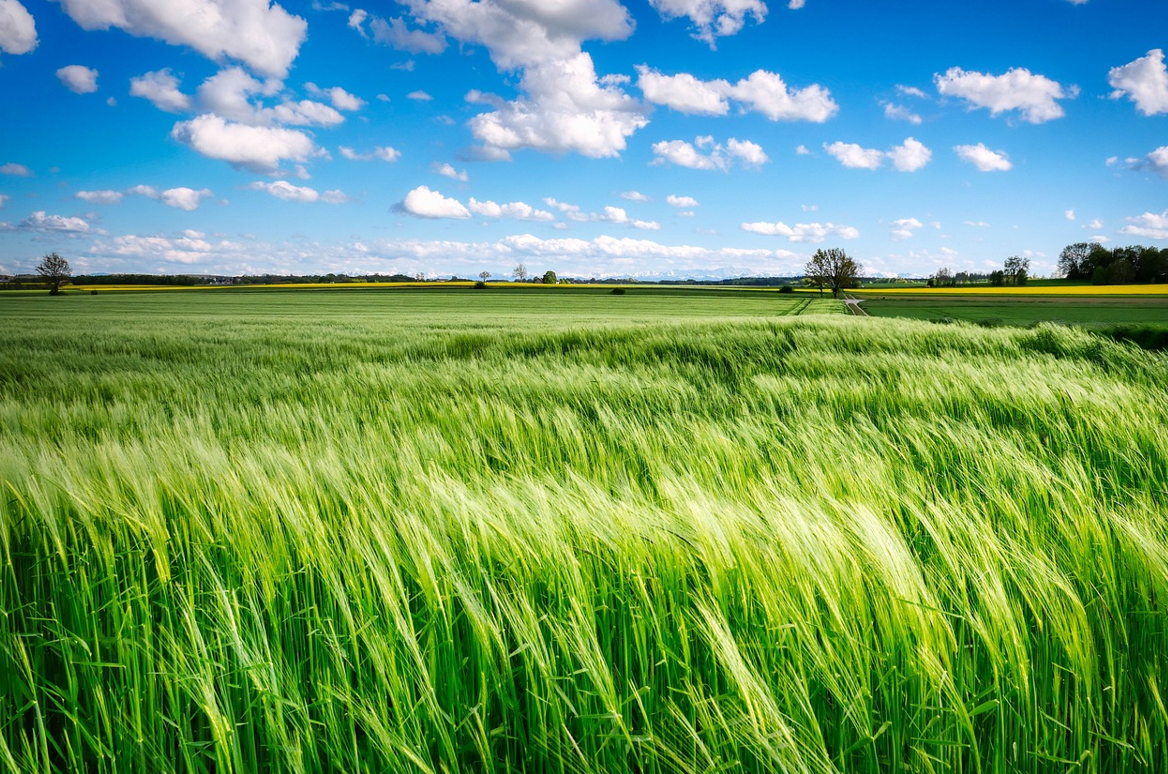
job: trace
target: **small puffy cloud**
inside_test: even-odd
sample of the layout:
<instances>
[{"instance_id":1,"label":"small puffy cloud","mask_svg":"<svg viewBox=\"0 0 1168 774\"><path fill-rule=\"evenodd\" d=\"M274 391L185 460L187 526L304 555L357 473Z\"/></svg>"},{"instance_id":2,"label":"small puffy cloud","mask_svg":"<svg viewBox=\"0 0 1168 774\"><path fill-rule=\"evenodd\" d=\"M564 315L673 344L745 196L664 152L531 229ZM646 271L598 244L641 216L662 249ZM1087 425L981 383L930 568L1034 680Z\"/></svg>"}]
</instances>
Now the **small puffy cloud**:
<instances>
[{"instance_id":1,"label":"small puffy cloud","mask_svg":"<svg viewBox=\"0 0 1168 774\"><path fill-rule=\"evenodd\" d=\"M892 222L891 234L891 238L898 241L908 239L912 237L915 230L923 227L923 224L915 218L902 218Z\"/></svg>"},{"instance_id":2,"label":"small puffy cloud","mask_svg":"<svg viewBox=\"0 0 1168 774\"><path fill-rule=\"evenodd\" d=\"M740 31L749 16L757 23L763 23L768 9L762 0L650 0L650 5L666 20L684 17L689 19L692 25L694 38L706 42L713 50L716 46L716 38L733 35ZM802 7L800 3L794 7Z\"/></svg>"},{"instance_id":3,"label":"small puffy cloud","mask_svg":"<svg viewBox=\"0 0 1168 774\"><path fill-rule=\"evenodd\" d=\"M789 0L788 7L791 10L797 10L803 8L805 5L805 0Z\"/></svg>"},{"instance_id":4,"label":"small puffy cloud","mask_svg":"<svg viewBox=\"0 0 1168 774\"><path fill-rule=\"evenodd\" d=\"M857 144L838 141L830 144L824 144L824 148L828 154L834 157L847 168L875 170L882 166L885 158L885 152L877 149L867 149Z\"/></svg>"},{"instance_id":5,"label":"small puffy cloud","mask_svg":"<svg viewBox=\"0 0 1168 774\"><path fill-rule=\"evenodd\" d=\"M445 177L461 182L467 182L469 178L466 170L459 170L448 163L439 164L435 162L434 169L436 173Z\"/></svg>"},{"instance_id":6,"label":"small puffy cloud","mask_svg":"<svg viewBox=\"0 0 1168 774\"><path fill-rule=\"evenodd\" d=\"M344 118L338 111L327 105L309 100L302 100L298 102L287 101L272 108L265 109L259 114L264 115L270 115L277 123L298 126L332 126L343 122Z\"/></svg>"},{"instance_id":7,"label":"small puffy cloud","mask_svg":"<svg viewBox=\"0 0 1168 774\"><path fill-rule=\"evenodd\" d=\"M795 148L795 153L798 155L811 155L811 152L805 145L801 144Z\"/></svg>"},{"instance_id":8,"label":"small puffy cloud","mask_svg":"<svg viewBox=\"0 0 1168 774\"><path fill-rule=\"evenodd\" d=\"M161 0L59 0L65 12L85 30L101 30L117 27L134 36L160 39L171 44L188 46L216 62L232 59L242 62L258 73L279 78L285 77L306 36L307 22L268 0L184 0L180 3Z\"/></svg>"},{"instance_id":9,"label":"small puffy cloud","mask_svg":"<svg viewBox=\"0 0 1168 774\"><path fill-rule=\"evenodd\" d=\"M166 112L177 113L186 112L192 109L192 101L190 97L180 91L178 78L173 75L169 69L164 69L159 71L148 72L141 76L131 79L130 95L146 98L157 108Z\"/></svg>"},{"instance_id":10,"label":"small puffy cloud","mask_svg":"<svg viewBox=\"0 0 1168 774\"><path fill-rule=\"evenodd\" d=\"M739 159L745 166L760 166L770 160L759 144L749 141L740 141L731 137L726 144L726 150L733 157Z\"/></svg>"},{"instance_id":11,"label":"small puffy cloud","mask_svg":"<svg viewBox=\"0 0 1168 774\"><path fill-rule=\"evenodd\" d=\"M994 117L1011 110L1018 110L1028 122L1038 124L1061 117L1066 113L1056 100L1076 97L1078 93L1077 87L1064 88L1061 84L1023 68L1012 68L1002 75L997 76L976 72L967 72L958 67L952 67L944 74L935 74L934 80L939 93L946 96L956 96L969 102L972 108L988 108Z\"/></svg>"},{"instance_id":12,"label":"small puffy cloud","mask_svg":"<svg viewBox=\"0 0 1168 774\"><path fill-rule=\"evenodd\" d=\"M89 223L80 217L68 217L56 215L47 215L45 211L36 211L18 224L17 229L45 232L86 233L92 231Z\"/></svg>"},{"instance_id":13,"label":"small puffy cloud","mask_svg":"<svg viewBox=\"0 0 1168 774\"><path fill-rule=\"evenodd\" d=\"M666 201L669 205L679 208L691 208L700 206L698 201L694 198L689 196L680 196L671 194L667 196Z\"/></svg>"},{"instance_id":14,"label":"small puffy cloud","mask_svg":"<svg viewBox=\"0 0 1168 774\"><path fill-rule=\"evenodd\" d=\"M828 90L816 84L800 89L789 89L778 74L762 70L757 70L731 88L729 94L733 99L766 116L773 121L806 121L822 123L838 113L838 106L831 97Z\"/></svg>"},{"instance_id":15,"label":"small puffy cloud","mask_svg":"<svg viewBox=\"0 0 1168 774\"><path fill-rule=\"evenodd\" d=\"M1076 217L1074 209L1068 209L1064 211L1064 217L1070 221L1075 221Z\"/></svg>"},{"instance_id":16,"label":"small puffy cloud","mask_svg":"<svg viewBox=\"0 0 1168 774\"><path fill-rule=\"evenodd\" d=\"M911 110L901 105L889 102L881 102L884 109L885 117L891 120L903 120L918 126L922 123L922 118Z\"/></svg>"},{"instance_id":17,"label":"small puffy cloud","mask_svg":"<svg viewBox=\"0 0 1168 774\"><path fill-rule=\"evenodd\" d=\"M56 71L57 76L65 87L77 94L84 94L96 92L98 88L97 83L98 71L81 65L70 65L61 68Z\"/></svg>"},{"instance_id":18,"label":"small puffy cloud","mask_svg":"<svg viewBox=\"0 0 1168 774\"><path fill-rule=\"evenodd\" d=\"M1159 240L1168 240L1168 209L1159 214L1147 212L1137 217L1125 218L1129 224L1120 229L1120 233L1127 235Z\"/></svg>"},{"instance_id":19,"label":"small puffy cloud","mask_svg":"<svg viewBox=\"0 0 1168 774\"><path fill-rule=\"evenodd\" d=\"M350 15L347 22L348 26L359 31L363 36L367 34L363 30L363 25L369 16L368 12L362 9L354 9Z\"/></svg>"},{"instance_id":20,"label":"small puffy cloud","mask_svg":"<svg viewBox=\"0 0 1168 774\"><path fill-rule=\"evenodd\" d=\"M648 230L660 230L660 224L654 221L647 221L630 218L627 213L623 208L611 206L606 206L602 213L594 213L589 216L590 220L626 225L639 229Z\"/></svg>"},{"instance_id":21,"label":"small puffy cloud","mask_svg":"<svg viewBox=\"0 0 1168 774\"><path fill-rule=\"evenodd\" d=\"M1103 229L1104 225L1100 219L1096 218L1083 226L1085 228L1095 230Z\"/></svg>"},{"instance_id":22,"label":"small puffy cloud","mask_svg":"<svg viewBox=\"0 0 1168 774\"><path fill-rule=\"evenodd\" d=\"M394 206L394 211L412 215L417 217L435 219L447 218L456 219L468 219L472 216L465 206L455 199L445 197L440 193L423 185L409 191L402 201Z\"/></svg>"},{"instance_id":23,"label":"small puffy cloud","mask_svg":"<svg viewBox=\"0 0 1168 774\"><path fill-rule=\"evenodd\" d=\"M138 195L153 199L157 199L159 196L157 189L152 186L141 184L128 189L127 194L132 195Z\"/></svg>"},{"instance_id":24,"label":"small puffy cloud","mask_svg":"<svg viewBox=\"0 0 1168 774\"><path fill-rule=\"evenodd\" d=\"M0 174L11 176L26 177L33 177L33 172L25 165L13 162L8 162L0 167Z\"/></svg>"},{"instance_id":25,"label":"small puffy cloud","mask_svg":"<svg viewBox=\"0 0 1168 774\"><path fill-rule=\"evenodd\" d=\"M767 162L768 158L760 146L752 142L730 138L725 146L715 142L711 136L697 137L694 144L682 140L663 141L653 144L652 150L656 158L652 164L657 165L668 162L675 165L694 169L727 171L730 167L733 160L738 160L743 166L757 166Z\"/></svg>"},{"instance_id":26,"label":"small puffy cloud","mask_svg":"<svg viewBox=\"0 0 1168 774\"><path fill-rule=\"evenodd\" d=\"M643 65L636 67L638 74L638 85L646 100L655 104L665 105L684 114L709 115L726 115L729 110L727 96L730 86L726 80L702 81L689 74L683 73L671 76L664 75Z\"/></svg>"},{"instance_id":27,"label":"small puffy cloud","mask_svg":"<svg viewBox=\"0 0 1168 774\"><path fill-rule=\"evenodd\" d=\"M1163 177L1168 178L1168 146L1164 146L1154 150L1142 158L1129 158L1124 161L1133 169L1140 170L1149 170Z\"/></svg>"},{"instance_id":28,"label":"small puffy cloud","mask_svg":"<svg viewBox=\"0 0 1168 774\"><path fill-rule=\"evenodd\" d=\"M687 73L668 76L642 65L638 67L638 85L648 102L667 106L682 113L705 115L726 115L729 110L729 99L736 100L744 109L761 113L773 121L807 121L822 123L838 112L838 106L832 99L828 90L818 85L809 86L802 89L790 89L778 74L759 69L732 85L725 80L702 81Z\"/></svg>"},{"instance_id":29,"label":"small puffy cloud","mask_svg":"<svg viewBox=\"0 0 1168 774\"><path fill-rule=\"evenodd\" d=\"M803 223L790 226L782 222L754 222L741 224L740 228L748 232L770 236L782 236L793 242L817 243L825 241L829 237L836 237L844 239L854 239L859 237L859 231L853 227L828 223Z\"/></svg>"},{"instance_id":30,"label":"small puffy cloud","mask_svg":"<svg viewBox=\"0 0 1168 774\"><path fill-rule=\"evenodd\" d=\"M419 29L411 29L403 18L383 19L375 16L370 24L373 39L377 42L410 53L440 54L445 50L447 43L445 36L439 33L432 33Z\"/></svg>"},{"instance_id":31,"label":"small puffy cloud","mask_svg":"<svg viewBox=\"0 0 1168 774\"><path fill-rule=\"evenodd\" d=\"M359 110L368 103L340 87L321 88L310 82L305 85L306 90L315 97L329 100L337 110L353 111Z\"/></svg>"},{"instance_id":32,"label":"small puffy cloud","mask_svg":"<svg viewBox=\"0 0 1168 774\"><path fill-rule=\"evenodd\" d=\"M581 207L577 205L559 201L550 197L544 197L544 203L551 208L560 211L566 217L570 219L579 221L588 219L582 212Z\"/></svg>"},{"instance_id":33,"label":"small puffy cloud","mask_svg":"<svg viewBox=\"0 0 1168 774\"><path fill-rule=\"evenodd\" d=\"M334 190L321 193L310 187L297 186L286 181L281 180L269 183L257 180L246 187L250 190L264 191L275 197L285 201L304 203L312 203L321 202L333 204L345 203L349 199L342 191Z\"/></svg>"},{"instance_id":34,"label":"small puffy cloud","mask_svg":"<svg viewBox=\"0 0 1168 774\"><path fill-rule=\"evenodd\" d=\"M1116 99L1127 96L1135 103L1138 111L1144 115L1149 116L1168 112L1168 66L1165 65L1163 49L1152 49L1147 55L1120 67L1112 68L1109 72L1108 83L1114 90L1111 94L1112 99Z\"/></svg>"},{"instance_id":35,"label":"small puffy cloud","mask_svg":"<svg viewBox=\"0 0 1168 774\"><path fill-rule=\"evenodd\" d=\"M492 201L479 201L472 197L469 201L468 208L474 214L496 219L507 218L529 221L554 221L556 216L550 212L534 208L523 202L513 202L500 205Z\"/></svg>"},{"instance_id":36,"label":"small puffy cloud","mask_svg":"<svg viewBox=\"0 0 1168 774\"><path fill-rule=\"evenodd\" d=\"M408 93L406 98L417 101L432 101L434 97L422 90L418 90Z\"/></svg>"},{"instance_id":37,"label":"small puffy cloud","mask_svg":"<svg viewBox=\"0 0 1168 774\"><path fill-rule=\"evenodd\" d=\"M95 191L80 191L75 194L75 198L94 204L110 205L119 203L123 197L122 192L111 190L99 190Z\"/></svg>"},{"instance_id":38,"label":"small puffy cloud","mask_svg":"<svg viewBox=\"0 0 1168 774\"><path fill-rule=\"evenodd\" d=\"M896 87L898 93L907 96L909 96L921 99L926 99L928 98L925 92L916 87L906 86L898 84Z\"/></svg>"},{"instance_id":39,"label":"small puffy cloud","mask_svg":"<svg viewBox=\"0 0 1168 774\"><path fill-rule=\"evenodd\" d=\"M27 53L35 49L38 44L34 18L18 0L0 0L0 51L13 55L19 55Z\"/></svg>"},{"instance_id":40,"label":"small puffy cloud","mask_svg":"<svg viewBox=\"0 0 1168 774\"><path fill-rule=\"evenodd\" d=\"M981 142L976 145L958 145L953 148L960 159L975 166L981 172L1001 171L1007 171L1013 167L1005 153L1001 151L992 151Z\"/></svg>"},{"instance_id":41,"label":"small puffy cloud","mask_svg":"<svg viewBox=\"0 0 1168 774\"><path fill-rule=\"evenodd\" d=\"M396 149L389 146L377 147L371 152L364 154L360 154L356 152L351 148L344 146L340 146L339 151L344 158L357 161L369 161L377 159L389 162L396 162L401 156L401 152Z\"/></svg>"},{"instance_id":42,"label":"small puffy cloud","mask_svg":"<svg viewBox=\"0 0 1168 774\"><path fill-rule=\"evenodd\" d=\"M214 195L209 189L196 190L186 187L177 187L162 191L158 196L159 201L168 206L186 211L192 211L197 209L202 199Z\"/></svg>"},{"instance_id":43,"label":"small puffy cloud","mask_svg":"<svg viewBox=\"0 0 1168 774\"><path fill-rule=\"evenodd\" d=\"M235 167L263 173L275 173L282 161L304 161L318 152L311 138L302 132L285 128L253 126L225 121L221 116L207 114L176 124L170 134L173 138L188 145L206 157L226 161Z\"/></svg>"},{"instance_id":44,"label":"small puffy cloud","mask_svg":"<svg viewBox=\"0 0 1168 774\"><path fill-rule=\"evenodd\" d=\"M904 172L914 172L924 167L931 160L932 152L920 142L909 136L901 146L894 147L887 153L896 170Z\"/></svg>"},{"instance_id":45,"label":"small puffy cloud","mask_svg":"<svg viewBox=\"0 0 1168 774\"><path fill-rule=\"evenodd\" d=\"M635 191L626 191L619 194L621 198L629 201L644 202L650 201L650 197L640 192L633 190Z\"/></svg>"}]
</instances>

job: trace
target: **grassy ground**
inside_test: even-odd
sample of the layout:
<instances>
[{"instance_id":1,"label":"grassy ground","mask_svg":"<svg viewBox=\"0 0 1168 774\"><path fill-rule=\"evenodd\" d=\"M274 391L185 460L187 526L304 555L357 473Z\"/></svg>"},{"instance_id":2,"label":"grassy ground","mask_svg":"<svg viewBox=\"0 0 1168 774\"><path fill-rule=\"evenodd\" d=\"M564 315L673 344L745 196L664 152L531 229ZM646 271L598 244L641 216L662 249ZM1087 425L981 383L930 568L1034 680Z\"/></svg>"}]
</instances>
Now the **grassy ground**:
<instances>
[{"instance_id":1,"label":"grassy ground","mask_svg":"<svg viewBox=\"0 0 1168 774\"><path fill-rule=\"evenodd\" d=\"M1046 321L1064 324L1095 325L1145 323L1168 324L1168 298L1149 298L1138 296L1118 298L1105 298L946 296L910 297L889 295L866 295L863 307L873 316L932 320L946 318L975 322L996 321L1008 324L1028 325Z\"/></svg>"},{"instance_id":2,"label":"grassy ground","mask_svg":"<svg viewBox=\"0 0 1168 774\"><path fill-rule=\"evenodd\" d=\"M840 304L766 294L691 297L464 294L316 293L35 298L0 300L0 305L0 769L11 771L374 772L1116 772L1168 770L1168 525L1168 360L1063 327L992 329L812 314L806 300L840 312Z\"/></svg>"}]
</instances>

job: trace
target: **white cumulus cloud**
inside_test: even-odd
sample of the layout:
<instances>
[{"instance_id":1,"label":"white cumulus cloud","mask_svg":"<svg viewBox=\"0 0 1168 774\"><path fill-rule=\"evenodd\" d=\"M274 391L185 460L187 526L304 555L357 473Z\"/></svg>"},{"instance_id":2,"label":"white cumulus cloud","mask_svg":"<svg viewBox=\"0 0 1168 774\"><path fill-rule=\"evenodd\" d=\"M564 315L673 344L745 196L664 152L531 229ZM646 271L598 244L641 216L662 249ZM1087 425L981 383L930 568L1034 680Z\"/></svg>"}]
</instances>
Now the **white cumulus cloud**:
<instances>
[{"instance_id":1,"label":"white cumulus cloud","mask_svg":"<svg viewBox=\"0 0 1168 774\"><path fill-rule=\"evenodd\" d=\"M680 196L671 194L667 196L666 201L669 205L679 208L691 208L700 206L698 200L689 196Z\"/></svg>"},{"instance_id":2,"label":"white cumulus cloud","mask_svg":"<svg viewBox=\"0 0 1168 774\"><path fill-rule=\"evenodd\" d=\"M401 156L401 152L390 146L376 147L373 151L364 154L358 153L351 148L344 146L340 146L339 151L344 158L357 161L369 161L377 159L389 162L396 162Z\"/></svg>"},{"instance_id":3,"label":"white cumulus cloud","mask_svg":"<svg viewBox=\"0 0 1168 774\"><path fill-rule=\"evenodd\" d=\"M650 4L667 20L684 17L691 21L693 29L693 37L707 43L711 49L715 48L716 38L733 35L740 31L749 16L757 23L763 23L768 9L762 0L650 0ZM802 7L802 0L796 0L797 4L792 4L792 8Z\"/></svg>"},{"instance_id":4,"label":"white cumulus cloud","mask_svg":"<svg viewBox=\"0 0 1168 774\"><path fill-rule=\"evenodd\" d=\"M1138 111L1144 115L1149 116L1168 112L1168 67L1165 62L1163 49L1153 49L1144 56L1120 67L1112 68L1109 72L1108 83L1114 90L1111 95L1114 100L1127 95L1136 105Z\"/></svg>"},{"instance_id":5,"label":"white cumulus cloud","mask_svg":"<svg viewBox=\"0 0 1168 774\"><path fill-rule=\"evenodd\" d=\"M393 206L395 211L424 218L437 219L445 218L456 219L466 219L473 217L466 207L456 199L444 197L441 193L423 185L409 191L402 201Z\"/></svg>"},{"instance_id":6,"label":"white cumulus cloud","mask_svg":"<svg viewBox=\"0 0 1168 774\"><path fill-rule=\"evenodd\" d=\"M629 201L644 202L650 201L650 197L640 192L634 190L632 191L626 191L619 194L621 198Z\"/></svg>"},{"instance_id":7,"label":"white cumulus cloud","mask_svg":"<svg viewBox=\"0 0 1168 774\"><path fill-rule=\"evenodd\" d=\"M91 225L82 218L53 215L47 215L45 211L36 211L17 225L19 229L44 232L86 233L91 231Z\"/></svg>"},{"instance_id":8,"label":"white cumulus cloud","mask_svg":"<svg viewBox=\"0 0 1168 774\"><path fill-rule=\"evenodd\" d=\"M192 211L197 209L202 199L213 196L212 190L206 189L195 190L188 187L177 187L162 191L159 195L159 200L167 206L186 211Z\"/></svg>"},{"instance_id":9,"label":"white cumulus cloud","mask_svg":"<svg viewBox=\"0 0 1168 774\"><path fill-rule=\"evenodd\" d=\"M668 162L675 165L694 169L727 171L736 158L743 166L756 166L766 163L769 159L761 147L755 143L731 138L724 145L717 143L709 136L697 137L693 144L683 140L661 141L651 147L656 158L652 164L657 165Z\"/></svg>"},{"instance_id":10,"label":"white cumulus cloud","mask_svg":"<svg viewBox=\"0 0 1168 774\"><path fill-rule=\"evenodd\" d=\"M469 178L468 173L464 170L459 170L448 163L439 164L435 162L434 169L436 173L445 177L461 182L467 182Z\"/></svg>"},{"instance_id":11,"label":"white cumulus cloud","mask_svg":"<svg viewBox=\"0 0 1168 774\"><path fill-rule=\"evenodd\" d=\"M1142 158L1130 158L1126 159L1126 163L1132 168L1138 170L1149 170L1163 177L1168 178L1168 146L1164 146L1154 150Z\"/></svg>"},{"instance_id":12,"label":"white cumulus cloud","mask_svg":"<svg viewBox=\"0 0 1168 774\"><path fill-rule=\"evenodd\" d=\"M0 0L0 51L13 55L25 54L35 49L38 44L34 18L18 0Z\"/></svg>"},{"instance_id":13,"label":"white cumulus cloud","mask_svg":"<svg viewBox=\"0 0 1168 774\"><path fill-rule=\"evenodd\" d=\"M345 203L349 199L341 190L333 190L322 193L310 187L297 186L286 181L280 180L272 182L255 181L246 187L251 190L264 191L277 198L287 201L303 203L310 203L321 202L333 204Z\"/></svg>"},{"instance_id":14,"label":"white cumulus cloud","mask_svg":"<svg viewBox=\"0 0 1168 774\"><path fill-rule=\"evenodd\" d=\"M441 54L448 44L444 35L410 27L403 18L398 17L387 20L373 16L370 26L373 38L377 42L411 53ZM360 23L356 28L361 29Z\"/></svg>"},{"instance_id":15,"label":"white cumulus cloud","mask_svg":"<svg viewBox=\"0 0 1168 774\"><path fill-rule=\"evenodd\" d=\"M854 143L846 143L837 141L830 144L824 144L824 148L828 154L834 157L844 166L849 168L874 170L881 167L885 159L885 152L877 149L868 149Z\"/></svg>"},{"instance_id":16,"label":"white cumulus cloud","mask_svg":"<svg viewBox=\"0 0 1168 774\"><path fill-rule=\"evenodd\" d=\"M759 69L732 85L722 78L704 82L685 72L669 77L643 65L637 67L639 86L648 102L667 106L682 113L719 116L728 114L730 98L734 100L744 109L761 113L773 121L808 121L821 123L834 116L838 109L828 90L818 85L813 85L800 89L790 89L778 74Z\"/></svg>"},{"instance_id":17,"label":"white cumulus cloud","mask_svg":"<svg viewBox=\"0 0 1168 774\"><path fill-rule=\"evenodd\" d=\"M65 87L77 94L84 94L96 92L98 88L97 84L98 70L79 65L70 65L61 68L56 71L57 76Z\"/></svg>"},{"instance_id":18,"label":"white cumulus cloud","mask_svg":"<svg viewBox=\"0 0 1168 774\"><path fill-rule=\"evenodd\" d=\"M915 230L923 227L923 223L915 218L902 218L892 222L891 234L891 238L898 241L908 239L912 237Z\"/></svg>"},{"instance_id":19,"label":"white cumulus cloud","mask_svg":"<svg viewBox=\"0 0 1168 774\"><path fill-rule=\"evenodd\" d=\"M894 147L887 153L896 170L904 172L915 172L928 164L932 156L931 150L910 136L899 146Z\"/></svg>"},{"instance_id":20,"label":"white cumulus cloud","mask_svg":"<svg viewBox=\"0 0 1168 774\"><path fill-rule=\"evenodd\" d=\"M1119 230L1122 234L1158 240L1168 240L1168 209L1159 214L1147 212L1137 217L1126 218L1128 224Z\"/></svg>"},{"instance_id":21,"label":"white cumulus cloud","mask_svg":"<svg viewBox=\"0 0 1168 774\"><path fill-rule=\"evenodd\" d=\"M176 124L170 134L173 138L188 145L206 157L226 161L235 167L263 173L275 173L282 161L305 161L317 152L316 146L308 136L300 131L276 127L253 126L225 121L221 116L207 114Z\"/></svg>"},{"instance_id":22,"label":"white cumulus cloud","mask_svg":"<svg viewBox=\"0 0 1168 774\"><path fill-rule=\"evenodd\" d=\"M753 233L770 236L782 236L793 242L817 243L825 241L829 237L836 237L844 239L854 239L859 237L859 231L853 227L831 223L799 223L791 226L781 222L754 222L741 224L740 229Z\"/></svg>"},{"instance_id":23,"label":"white cumulus cloud","mask_svg":"<svg viewBox=\"0 0 1168 774\"><path fill-rule=\"evenodd\" d=\"M166 112L177 113L188 112L192 107L192 101L190 96L180 91L179 80L168 68L158 71L148 72L143 75L131 79L130 95L146 98L157 108Z\"/></svg>"},{"instance_id":24,"label":"white cumulus cloud","mask_svg":"<svg viewBox=\"0 0 1168 774\"><path fill-rule=\"evenodd\" d=\"M1066 113L1056 100L1076 97L1078 93L1077 87L1065 88L1057 82L1023 68L1013 68L998 76L952 67L944 74L935 74L934 79L939 94L962 98L975 108L987 108L994 117L1008 111L1018 110L1027 122L1038 124L1062 117Z\"/></svg>"},{"instance_id":25,"label":"white cumulus cloud","mask_svg":"<svg viewBox=\"0 0 1168 774\"><path fill-rule=\"evenodd\" d=\"M340 87L321 88L310 82L305 85L306 90L315 97L329 100L337 110L353 111L359 110L368 103Z\"/></svg>"},{"instance_id":26,"label":"white cumulus cloud","mask_svg":"<svg viewBox=\"0 0 1168 774\"><path fill-rule=\"evenodd\" d=\"M216 62L233 59L244 63L260 74L283 78L306 37L307 22L268 0L180 0L59 0L67 14L85 30L102 30L116 27L134 36L156 38L174 45L188 46Z\"/></svg>"},{"instance_id":27,"label":"white cumulus cloud","mask_svg":"<svg viewBox=\"0 0 1168 774\"><path fill-rule=\"evenodd\" d=\"M26 177L32 177L33 173L30 168L22 164L12 162L8 162L0 167L0 174L11 176Z\"/></svg>"},{"instance_id":28,"label":"white cumulus cloud","mask_svg":"<svg viewBox=\"0 0 1168 774\"><path fill-rule=\"evenodd\" d=\"M92 204L101 204L105 205L116 204L122 200L123 196L122 192L111 190L99 190L95 191L78 191L74 197Z\"/></svg>"},{"instance_id":29,"label":"white cumulus cloud","mask_svg":"<svg viewBox=\"0 0 1168 774\"><path fill-rule=\"evenodd\" d=\"M961 160L971 164L981 172L1002 171L1009 171L1013 166L1004 152L991 150L982 143L976 145L955 145L954 150Z\"/></svg>"},{"instance_id":30,"label":"white cumulus cloud","mask_svg":"<svg viewBox=\"0 0 1168 774\"><path fill-rule=\"evenodd\" d=\"M495 219L506 218L529 221L550 221L555 220L555 215L548 211L537 209L521 201L499 204L489 200L485 201L479 201L472 197L467 206L472 213Z\"/></svg>"}]
</instances>

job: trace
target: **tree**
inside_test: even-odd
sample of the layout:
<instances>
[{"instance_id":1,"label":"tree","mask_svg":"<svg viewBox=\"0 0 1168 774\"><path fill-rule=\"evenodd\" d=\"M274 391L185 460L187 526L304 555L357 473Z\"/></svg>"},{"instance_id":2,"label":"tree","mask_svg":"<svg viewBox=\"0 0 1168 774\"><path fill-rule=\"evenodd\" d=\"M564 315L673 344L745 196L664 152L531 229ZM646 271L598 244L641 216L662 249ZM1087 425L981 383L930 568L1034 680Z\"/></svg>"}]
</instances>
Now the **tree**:
<instances>
[{"instance_id":1,"label":"tree","mask_svg":"<svg viewBox=\"0 0 1168 774\"><path fill-rule=\"evenodd\" d=\"M68 279L71 275L71 269L68 261L57 253L53 252L44 256L36 268L36 272L50 285L50 295L60 295L60 288Z\"/></svg>"},{"instance_id":2,"label":"tree","mask_svg":"<svg viewBox=\"0 0 1168 774\"><path fill-rule=\"evenodd\" d=\"M543 284L550 284L552 285L557 284L558 280L556 273L551 270L549 270L544 273L542 280Z\"/></svg>"},{"instance_id":3,"label":"tree","mask_svg":"<svg viewBox=\"0 0 1168 774\"><path fill-rule=\"evenodd\" d=\"M481 281L485 283L492 275L491 272L484 270L479 273Z\"/></svg>"},{"instance_id":4,"label":"tree","mask_svg":"<svg viewBox=\"0 0 1168 774\"><path fill-rule=\"evenodd\" d=\"M955 281L953 273L951 269L947 267L942 267L936 271L933 277L934 282L934 286L939 287L955 285Z\"/></svg>"},{"instance_id":5,"label":"tree","mask_svg":"<svg viewBox=\"0 0 1168 774\"><path fill-rule=\"evenodd\" d=\"M528 271L523 263L519 263L513 270L513 275L516 281L523 282L528 278Z\"/></svg>"},{"instance_id":6,"label":"tree","mask_svg":"<svg viewBox=\"0 0 1168 774\"><path fill-rule=\"evenodd\" d=\"M1089 258L1096 244L1082 242L1066 246L1060 254L1058 265L1059 274L1067 279L1076 280L1090 277L1095 268L1090 266Z\"/></svg>"},{"instance_id":7,"label":"tree","mask_svg":"<svg viewBox=\"0 0 1168 774\"><path fill-rule=\"evenodd\" d=\"M805 268L805 276L821 289L826 286L831 286L833 297L838 297L840 290L857 286L862 269L861 265L839 248L831 248L827 250L819 249L808 262Z\"/></svg>"},{"instance_id":8,"label":"tree","mask_svg":"<svg viewBox=\"0 0 1168 774\"><path fill-rule=\"evenodd\" d=\"M1029 259L1016 256L1012 256L1006 259L1004 266L1004 271L1010 283L1016 285L1024 285L1028 279Z\"/></svg>"}]
</instances>

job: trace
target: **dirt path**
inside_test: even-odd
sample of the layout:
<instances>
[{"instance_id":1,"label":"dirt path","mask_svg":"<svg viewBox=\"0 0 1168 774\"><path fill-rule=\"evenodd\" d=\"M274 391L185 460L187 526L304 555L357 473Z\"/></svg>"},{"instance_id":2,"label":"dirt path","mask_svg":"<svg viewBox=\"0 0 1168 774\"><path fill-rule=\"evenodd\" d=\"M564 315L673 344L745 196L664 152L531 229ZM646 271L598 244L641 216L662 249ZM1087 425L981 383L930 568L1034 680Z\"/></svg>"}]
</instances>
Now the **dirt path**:
<instances>
[{"instance_id":1,"label":"dirt path","mask_svg":"<svg viewBox=\"0 0 1168 774\"><path fill-rule=\"evenodd\" d=\"M870 316L868 312L861 307L863 300L851 296L845 295L844 300L852 314L859 316Z\"/></svg>"}]
</instances>

